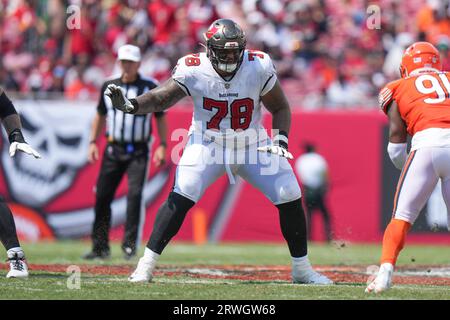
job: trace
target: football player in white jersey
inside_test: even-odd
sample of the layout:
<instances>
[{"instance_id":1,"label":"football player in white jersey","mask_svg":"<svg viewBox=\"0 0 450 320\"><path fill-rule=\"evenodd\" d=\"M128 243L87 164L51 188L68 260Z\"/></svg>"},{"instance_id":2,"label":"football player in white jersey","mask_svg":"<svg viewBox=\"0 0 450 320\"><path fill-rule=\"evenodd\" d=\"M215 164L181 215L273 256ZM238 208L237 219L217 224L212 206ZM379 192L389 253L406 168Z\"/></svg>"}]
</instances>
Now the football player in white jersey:
<instances>
[{"instance_id":1,"label":"football player in white jersey","mask_svg":"<svg viewBox=\"0 0 450 320\"><path fill-rule=\"evenodd\" d=\"M333 284L331 280L313 270L307 255L307 236L305 217L301 202L301 191L294 173L287 159L293 159L288 150L288 135L291 119L290 109L277 77L270 57L264 52L245 50L246 42L245 34L236 23L228 19L219 19L213 23L205 34L207 52L185 56L179 60L171 78L159 87L134 99L127 100L119 87L111 83L104 93L110 97L115 108L133 114L142 114L166 110L188 94L194 101L193 121L189 133L189 140L178 163L174 188L158 211L150 239L134 273L128 278L132 282L151 281L156 262L166 245L179 230L188 211L202 196L206 188L224 174L228 174L231 183L237 174L262 191L278 209L282 234L287 242L292 258L292 279L294 283L321 284ZM272 127L277 133L271 142L266 131L261 125L261 100L273 117ZM250 160L255 154L257 159Z\"/></svg>"}]
</instances>

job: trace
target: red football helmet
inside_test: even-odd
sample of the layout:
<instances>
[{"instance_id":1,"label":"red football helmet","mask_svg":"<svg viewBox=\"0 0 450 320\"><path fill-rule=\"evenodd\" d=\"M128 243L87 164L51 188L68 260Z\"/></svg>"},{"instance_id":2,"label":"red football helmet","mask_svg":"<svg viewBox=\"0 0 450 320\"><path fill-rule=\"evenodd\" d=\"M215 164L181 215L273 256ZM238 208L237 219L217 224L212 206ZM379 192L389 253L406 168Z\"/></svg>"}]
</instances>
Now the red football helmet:
<instances>
[{"instance_id":1,"label":"red football helmet","mask_svg":"<svg viewBox=\"0 0 450 320\"><path fill-rule=\"evenodd\" d=\"M409 76L414 70L421 69L435 69L441 72L442 68L442 64L439 51L429 42L415 42L406 49L403 55L400 67L400 73L403 78Z\"/></svg>"}]
</instances>

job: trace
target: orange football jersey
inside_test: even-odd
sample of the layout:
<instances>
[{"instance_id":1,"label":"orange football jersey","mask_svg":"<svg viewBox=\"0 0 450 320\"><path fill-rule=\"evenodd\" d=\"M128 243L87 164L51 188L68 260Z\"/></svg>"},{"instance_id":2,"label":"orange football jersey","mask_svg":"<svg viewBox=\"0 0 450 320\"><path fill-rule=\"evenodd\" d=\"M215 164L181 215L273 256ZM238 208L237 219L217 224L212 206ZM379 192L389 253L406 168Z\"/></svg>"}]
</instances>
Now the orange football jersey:
<instances>
[{"instance_id":1,"label":"orange football jersey","mask_svg":"<svg viewBox=\"0 0 450 320\"><path fill-rule=\"evenodd\" d=\"M408 133L412 136L417 132L430 128L450 128L450 74L446 72L436 72L434 73L424 73L400 79L389 83L380 91L379 98L379 105L386 114L393 99L397 103L399 112L406 124Z\"/></svg>"}]
</instances>

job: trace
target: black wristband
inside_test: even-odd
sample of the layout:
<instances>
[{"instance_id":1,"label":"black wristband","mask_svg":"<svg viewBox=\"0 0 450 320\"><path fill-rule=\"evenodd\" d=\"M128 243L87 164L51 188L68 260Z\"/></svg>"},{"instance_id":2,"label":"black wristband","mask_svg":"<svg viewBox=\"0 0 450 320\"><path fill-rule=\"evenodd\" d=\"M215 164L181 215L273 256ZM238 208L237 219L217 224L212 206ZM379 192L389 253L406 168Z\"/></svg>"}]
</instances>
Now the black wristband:
<instances>
[{"instance_id":1,"label":"black wristband","mask_svg":"<svg viewBox=\"0 0 450 320\"><path fill-rule=\"evenodd\" d=\"M10 144L14 142L22 143L26 143L26 142L22 133L20 129L18 128L16 128L10 133L8 137Z\"/></svg>"},{"instance_id":2,"label":"black wristband","mask_svg":"<svg viewBox=\"0 0 450 320\"><path fill-rule=\"evenodd\" d=\"M134 98L128 100L132 103L132 104L134 107L133 111L130 112L130 114L136 114L139 108L139 106L137 100Z\"/></svg>"},{"instance_id":3,"label":"black wristband","mask_svg":"<svg viewBox=\"0 0 450 320\"><path fill-rule=\"evenodd\" d=\"M279 134L285 136L287 139L288 137L288 133L286 132L287 131L281 130L280 129Z\"/></svg>"},{"instance_id":4,"label":"black wristband","mask_svg":"<svg viewBox=\"0 0 450 320\"><path fill-rule=\"evenodd\" d=\"M278 140L277 143L277 144L287 150L288 148L288 144L284 141L282 141Z\"/></svg>"},{"instance_id":5,"label":"black wristband","mask_svg":"<svg viewBox=\"0 0 450 320\"><path fill-rule=\"evenodd\" d=\"M288 147L288 134L286 131L280 130L277 136L275 137L274 142L275 145L278 145L286 149L287 151Z\"/></svg>"},{"instance_id":6,"label":"black wristband","mask_svg":"<svg viewBox=\"0 0 450 320\"><path fill-rule=\"evenodd\" d=\"M165 142L160 142L160 146L167 147L167 143Z\"/></svg>"}]
</instances>

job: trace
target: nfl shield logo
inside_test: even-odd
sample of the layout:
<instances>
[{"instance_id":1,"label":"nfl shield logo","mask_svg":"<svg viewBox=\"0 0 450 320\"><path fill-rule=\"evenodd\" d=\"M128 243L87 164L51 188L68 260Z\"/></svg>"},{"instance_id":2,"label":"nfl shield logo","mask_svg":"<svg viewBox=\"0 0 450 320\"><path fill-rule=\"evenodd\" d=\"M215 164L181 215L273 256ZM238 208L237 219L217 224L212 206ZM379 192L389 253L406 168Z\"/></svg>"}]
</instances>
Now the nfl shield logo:
<instances>
[{"instance_id":1,"label":"nfl shield logo","mask_svg":"<svg viewBox=\"0 0 450 320\"><path fill-rule=\"evenodd\" d=\"M229 89L230 88L230 84L228 83L223 84L225 85L225 89Z\"/></svg>"}]
</instances>

